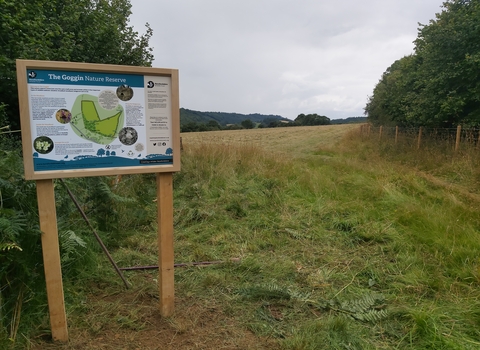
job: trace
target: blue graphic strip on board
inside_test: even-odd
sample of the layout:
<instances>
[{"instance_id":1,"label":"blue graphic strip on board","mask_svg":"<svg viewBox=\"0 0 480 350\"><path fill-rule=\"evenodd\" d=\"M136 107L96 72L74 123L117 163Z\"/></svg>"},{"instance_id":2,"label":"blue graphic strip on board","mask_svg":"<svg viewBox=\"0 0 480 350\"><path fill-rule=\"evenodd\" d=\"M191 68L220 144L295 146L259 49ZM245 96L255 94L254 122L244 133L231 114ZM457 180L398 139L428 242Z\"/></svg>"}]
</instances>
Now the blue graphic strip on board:
<instances>
[{"instance_id":1,"label":"blue graphic strip on board","mask_svg":"<svg viewBox=\"0 0 480 350\"><path fill-rule=\"evenodd\" d=\"M146 159L132 159L113 156L98 157L92 156L83 156L75 157L78 159L72 160L55 160L38 158L34 157L34 170L39 172L44 171L64 170L93 169L115 167L155 166L164 165L173 165L173 156L161 155L151 155Z\"/></svg>"},{"instance_id":2,"label":"blue graphic strip on board","mask_svg":"<svg viewBox=\"0 0 480 350\"><path fill-rule=\"evenodd\" d=\"M105 86L114 86L127 85L131 87L144 87L144 77L141 75L108 73L86 72L51 70L31 69L27 69L27 80L28 84L51 84L74 85Z\"/></svg>"}]
</instances>

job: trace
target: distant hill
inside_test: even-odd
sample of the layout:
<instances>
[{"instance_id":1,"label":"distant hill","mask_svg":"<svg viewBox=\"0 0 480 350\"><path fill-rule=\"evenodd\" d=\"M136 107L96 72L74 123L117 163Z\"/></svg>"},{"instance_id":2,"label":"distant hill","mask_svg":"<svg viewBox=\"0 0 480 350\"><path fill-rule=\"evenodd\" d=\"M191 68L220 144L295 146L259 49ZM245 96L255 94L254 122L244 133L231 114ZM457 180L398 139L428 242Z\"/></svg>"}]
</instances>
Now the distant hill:
<instances>
[{"instance_id":1,"label":"distant hill","mask_svg":"<svg viewBox=\"0 0 480 350\"><path fill-rule=\"evenodd\" d=\"M203 124L213 121L217 122L222 128L230 124L241 124L241 122L248 119L255 123L262 123L267 126L271 123L276 124L280 121L294 122L291 120L278 115L250 114L231 113L223 112L204 112L181 108L180 109L180 124L185 125L190 123ZM367 122L367 117L362 117L352 117L341 119L334 119L330 120L330 124L338 124L361 123Z\"/></svg>"},{"instance_id":2,"label":"distant hill","mask_svg":"<svg viewBox=\"0 0 480 350\"><path fill-rule=\"evenodd\" d=\"M205 124L211 121L215 121L221 125L221 126L225 126L229 124L239 124L243 121L248 119L254 122L259 123L266 120L270 120L279 121L283 120L292 122L288 119L277 115L265 115L256 113L254 114L241 114L237 113L215 112L203 112L180 108L180 124L183 125L189 123L201 123Z\"/></svg>"}]
</instances>

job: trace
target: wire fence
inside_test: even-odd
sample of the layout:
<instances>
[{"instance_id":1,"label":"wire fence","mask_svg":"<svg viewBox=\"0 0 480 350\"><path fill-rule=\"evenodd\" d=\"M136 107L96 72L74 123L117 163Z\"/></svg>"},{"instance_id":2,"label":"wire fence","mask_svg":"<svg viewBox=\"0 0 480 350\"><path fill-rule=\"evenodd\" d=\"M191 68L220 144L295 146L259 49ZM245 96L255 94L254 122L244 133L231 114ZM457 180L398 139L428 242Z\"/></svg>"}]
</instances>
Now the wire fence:
<instances>
[{"instance_id":1,"label":"wire fence","mask_svg":"<svg viewBox=\"0 0 480 350\"><path fill-rule=\"evenodd\" d=\"M379 142L391 142L395 144L401 144L404 146L408 145L418 149L432 145L436 147L442 145L455 151L465 148L472 149L480 149L480 129L476 128L463 128L459 126L455 128L438 128L416 127L402 127L396 126L392 127L380 126L374 126L370 124L363 124L360 128L361 137L373 138L377 138Z\"/></svg>"}]
</instances>

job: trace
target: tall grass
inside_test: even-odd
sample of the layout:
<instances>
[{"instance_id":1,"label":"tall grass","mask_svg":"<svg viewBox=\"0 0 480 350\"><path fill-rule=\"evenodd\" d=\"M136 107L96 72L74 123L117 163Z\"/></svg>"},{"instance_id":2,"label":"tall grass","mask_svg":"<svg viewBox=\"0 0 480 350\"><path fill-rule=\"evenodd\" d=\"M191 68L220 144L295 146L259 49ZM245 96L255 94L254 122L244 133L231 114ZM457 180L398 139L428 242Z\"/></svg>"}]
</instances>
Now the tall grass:
<instances>
[{"instance_id":1,"label":"tall grass","mask_svg":"<svg viewBox=\"0 0 480 350\"><path fill-rule=\"evenodd\" d=\"M258 147L217 144L186 145L183 170L177 179L177 205L180 211L178 218L177 252L187 260L240 257L243 262L231 273L235 278L223 273L221 278L208 279L208 284L215 292L272 283L282 290L308 294L300 306L293 297L278 304L276 296L266 301L290 316L273 322L266 308L257 303L262 315L253 312L245 322L253 322L253 330L263 335L266 331L280 339L285 348L299 349L320 348L476 348L480 345L477 331L478 263L478 199L471 196L477 189L463 186L474 183L471 172L465 171L463 182L449 182L452 169L473 168L464 156L447 156L435 153L435 164L420 159L417 150L407 152L385 147L350 134L339 144L318 146L300 160L282 157ZM352 314L330 305L348 300L361 300L372 291L385 296L385 311L389 316L365 322L358 319L337 321ZM435 150L431 149L424 159L431 159ZM312 308L322 311L312 318ZM311 326L319 330L312 335ZM332 329L340 331L331 335Z\"/></svg>"},{"instance_id":2,"label":"tall grass","mask_svg":"<svg viewBox=\"0 0 480 350\"><path fill-rule=\"evenodd\" d=\"M477 349L480 345L479 261L477 257L480 246L478 212L480 200L477 196L475 155L443 155L429 148L428 155L363 138L354 132L339 138L341 128L289 128L293 132L279 135L279 130L244 131L227 135L220 133L183 134L182 171L174 175L175 261L181 262L224 261L205 268L185 268L175 270L176 295L180 308L167 322L176 333L195 335L194 329L208 325L199 315L223 315L225 322L210 324L209 333L225 331L230 338L239 341L252 333L259 341L250 348L296 349ZM156 264L157 256L155 225L155 176L124 176L118 184L110 180L69 180L86 209L93 217L117 262L123 266ZM72 260L95 262L79 277L70 276L66 282L67 307L77 333L95 337L106 327L141 333L149 327L141 316L142 304L134 301L124 309L118 301L110 301L107 295L117 295L120 284L102 258L91 258L84 252ZM156 294L155 273L130 274L126 275L134 283L135 300ZM66 210L64 228L72 228L94 250L73 212ZM92 302L92 292L107 296ZM112 206L101 203L106 194ZM95 188L94 193L80 190L87 187ZM69 334L75 343L75 331ZM452 176L463 169L462 176Z\"/></svg>"}]
</instances>

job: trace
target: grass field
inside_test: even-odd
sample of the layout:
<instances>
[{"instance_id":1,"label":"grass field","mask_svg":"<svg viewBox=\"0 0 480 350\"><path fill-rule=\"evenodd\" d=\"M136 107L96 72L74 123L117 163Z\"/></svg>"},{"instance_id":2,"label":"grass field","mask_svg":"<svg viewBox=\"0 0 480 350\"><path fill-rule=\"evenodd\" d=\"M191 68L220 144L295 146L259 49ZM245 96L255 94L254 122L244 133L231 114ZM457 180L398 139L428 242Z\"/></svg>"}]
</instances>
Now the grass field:
<instances>
[{"instance_id":1,"label":"grass field","mask_svg":"<svg viewBox=\"0 0 480 350\"><path fill-rule=\"evenodd\" d=\"M475 154L464 153L453 156L402 152L357 136L358 125L328 126L224 131L183 134L182 171L174 175L175 263L220 262L212 265L176 268L176 313L170 318L160 318L155 271L126 272L132 287L126 290L105 259L100 259L95 272L71 282L65 287L70 337L69 344L52 344L48 339L48 317L26 344L33 349L400 349L480 349L479 235L479 203ZM155 265L157 261L156 232L152 223L155 213L154 176L128 176L114 188L118 193L141 192L143 200L136 208L146 220L132 228L131 217L139 214L118 208L120 230L107 236L107 242L119 266Z\"/></svg>"},{"instance_id":2,"label":"grass field","mask_svg":"<svg viewBox=\"0 0 480 350\"><path fill-rule=\"evenodd\" d=\"M286 154L290 154L292 157L307 156L316 150L319 146L328 147L334 145L341 140L345 133L354 128L358 128L358 125L344 125L340 126L332 125L327 126L307 127L281 128L222 131L202 132L188 133L182 134L182 138L186 144L194 146L200 144L234 145L237 146L255 146L264 151Z\"/></svg>"}]
</instances>

